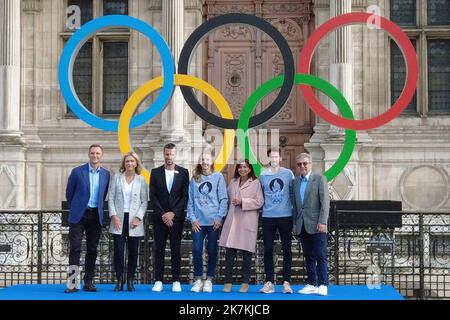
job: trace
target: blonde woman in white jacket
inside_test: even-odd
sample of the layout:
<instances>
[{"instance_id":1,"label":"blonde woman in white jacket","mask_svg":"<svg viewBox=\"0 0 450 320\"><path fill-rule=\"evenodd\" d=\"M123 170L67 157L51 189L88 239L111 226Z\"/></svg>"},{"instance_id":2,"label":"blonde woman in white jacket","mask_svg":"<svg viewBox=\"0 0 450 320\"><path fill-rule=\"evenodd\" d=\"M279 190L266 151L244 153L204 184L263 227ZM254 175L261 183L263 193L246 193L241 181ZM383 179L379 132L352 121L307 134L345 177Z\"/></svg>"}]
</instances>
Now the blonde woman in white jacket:
<instances>
[{"instance_id":1,"label":"blonde woman in white jacket","mask_svg":"<svg viewBox=\"0 0 450 320\"><path fill-rule=\"evenodd\" d=\"M109 232L113 235L114 243L114 264L117 282L114 291L123 291L124 275L124 252L125 242L127 242L128 248L127 291L135 291L134 282L134 277L137 266L139 244L141 239L144 235L144 229L143 220L147 209L148 199L148 188L144 177L140 175L142 168L141 161L136 153L131 152L124 155L121 162L120 173L116 174L113 178L109 192L108 203L111 222Z\"/></svg>"}]
</instances>

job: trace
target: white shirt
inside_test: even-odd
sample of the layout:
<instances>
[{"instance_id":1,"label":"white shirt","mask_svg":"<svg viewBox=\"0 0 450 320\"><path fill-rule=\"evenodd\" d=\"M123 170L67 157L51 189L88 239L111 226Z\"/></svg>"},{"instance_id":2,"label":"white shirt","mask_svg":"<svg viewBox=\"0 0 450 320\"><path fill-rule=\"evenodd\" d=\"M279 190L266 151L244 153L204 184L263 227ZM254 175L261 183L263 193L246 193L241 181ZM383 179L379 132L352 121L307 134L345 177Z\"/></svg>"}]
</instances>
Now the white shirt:
<instances>
[{"instance_id":1,"label":"white shirt","mask_svg":"<svg viewBox=\"0 0 450 320\"><path fill-rule=\"evenodd\" d=\"M169 170L165 169L165 172L166 184L168 192L170 193L173 185L175 170Z\"/></svg>"},{"instance_id":2,"label":"white shirt","mask_svg":"<svg viewBox=\"0 0 450 320\"><path fill-rule=\"evenodd\" d=\"M132 197L132 187L134 182L134 178L133 181L129 184L127 183L125 177L123 180L123 186L122 191L123 189L124 205L124 212L129 212L130 210L131 201Z\"/></svg>"}]
</instances>

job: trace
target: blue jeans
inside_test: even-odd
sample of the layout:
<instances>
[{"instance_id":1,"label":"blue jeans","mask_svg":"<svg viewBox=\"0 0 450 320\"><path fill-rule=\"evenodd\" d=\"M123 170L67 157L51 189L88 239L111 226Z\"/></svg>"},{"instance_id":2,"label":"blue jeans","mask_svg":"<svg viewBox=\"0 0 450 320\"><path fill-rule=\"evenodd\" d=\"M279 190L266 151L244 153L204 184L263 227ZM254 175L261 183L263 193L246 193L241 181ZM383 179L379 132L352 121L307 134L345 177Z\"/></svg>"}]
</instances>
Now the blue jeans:
<instances>
[{"instance_id":1,"label":"blue jeans","mask_svg":"<svg viewBox=\"0 0 450 320\"><path fill-rule=\"evenodd\" d=\"M216 232L213 228L213 226L201 226L201 230L198 232L192 232L193 244L194 271L195 279L202 276L203 259L202 258L204 241L207 236L207 244L208 262L207 277L214 278L217 261L218 243L218 229Z\"/></svg>"},{"instance_id":2,"label":"blue jeans","mask_svg":"<svg viewBox=\"0 0 450 320\"><path fill-rule=\"evenodd\" d=\"M305 229L304 224L300 234L300 239L305 259L305 265L308 277L308 284L315 286L325 285L326 287L328 284L328 269L327 246L327 233L308 234Z\"/></svg>"}]
</instances>

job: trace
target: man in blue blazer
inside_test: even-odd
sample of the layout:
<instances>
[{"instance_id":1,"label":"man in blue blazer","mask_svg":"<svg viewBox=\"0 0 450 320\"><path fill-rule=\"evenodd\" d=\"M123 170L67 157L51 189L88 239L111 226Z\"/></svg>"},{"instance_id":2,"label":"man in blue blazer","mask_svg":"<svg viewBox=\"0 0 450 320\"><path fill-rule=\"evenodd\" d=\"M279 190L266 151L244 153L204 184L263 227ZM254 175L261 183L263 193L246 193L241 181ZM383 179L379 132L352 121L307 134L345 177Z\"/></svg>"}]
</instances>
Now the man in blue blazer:
<instances>
[{"instance_id":1,"label":"man in blue blazer","mask_svg":"<svg viewBox=\"0 0 450 320\"><path fill-rule=\"evenodd\" d=\"M66 196L69 206L69 238L70 244L69 265L79 267L83 233L86 232L86 247L84 285L83 288L84 291L94 292L98 291L93 282L95 271L95 264L97 256L97 248L101 233L101 229L103 222L103 206L109 186L110 176L109 171L101 167L101 161L103 153L102 147L97 144L89 146L89 162L81 166L74 168L69 176L66 191ZM75 287L66 289L65 293L71 293L79 290Z\"/></svg>"},{"instance_id":2,"label":"man in blue blazer","mask_svg":"<svg viewBox=\"0 0 450 320\"><path fill-rule=\"evenodd\" d=\"M305 263L308 279L308 284L302 289L298 291L302 294L315 294L326 296L328 291L328 271L327 248L327 227L329 212L329 194L327 180L323 175L312 172L312 157L306 153L302 153L295 158L301 174L294 180L294 198L295 196L293 217L294 221L294 233L300 239L305 259Z\"/></svg>"}]
</instances>

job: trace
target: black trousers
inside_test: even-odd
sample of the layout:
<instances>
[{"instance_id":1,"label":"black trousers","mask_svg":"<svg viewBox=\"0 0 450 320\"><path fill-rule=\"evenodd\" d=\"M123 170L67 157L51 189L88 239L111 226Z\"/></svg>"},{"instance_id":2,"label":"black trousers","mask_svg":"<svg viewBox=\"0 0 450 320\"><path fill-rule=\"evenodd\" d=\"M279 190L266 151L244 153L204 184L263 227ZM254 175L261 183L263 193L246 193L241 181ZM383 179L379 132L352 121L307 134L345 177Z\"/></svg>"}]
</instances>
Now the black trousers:
<instances>
[{"instance_id":1,"label":"black trousers","mask_svg":"<svg viewBox=\"0 0 450 320\"><path fill-rule=\"evenodd\" d=\"M264 280L274 282L274 269L273 254L274 242L276 238L276 233L278 232L280 237L282 249L283 261L283 281L290 282L292 261L292 253L291 249L293 224L292 217L282 217L280 218L263 218L262 221L263 236L264 252L264 265L266 278Z\"/></svg>"},{"instance_id":2,"label":"black trousers","mask_svg":"<svg viewBox=\"0 0 450 320\"><path fill-rule=\"evenodd\" d=\"M133 279L136 271L138 259L138 254L140 241L142 237L135 237L129 236L129 213L125 211L122 231L121 235L113 234L114 244L114 266L116 274L116 279L124 279L124 273L125 257L124 255L125 243L127 243L128 256L127 271L127 279Z\"/></svg>"},{"instance_id":3,"label":"black trousers","mask_svg":"<svg viewBox=\"0 0 450 320\"><path fill-rule=\"evenodd\" d=\"M253 253L245 250L241 250L233 248L226 248L225 263L225 283L232 283L232 279L233 269L235 262L236 256L238 251L242 252L243 257L242 276L242 283L249 283L250 279L252 257Z\"/></svg>"},{"instance_id":4,"label":"black trousers","mask_svg":"<svg viewBox=\"0 0 450 320\"><path fill-rule=\"evenodd\" d=\"M86 233L86 245L85 268L84 280L92 280L95 275L95 264L97 256L97 249L101 233L101 226L99 222L98 210L96 209L87 208L81 220L77 223L70 223L69 228L69 238L70 244L69 261L69 265L79 266L80 262L83 233Z\"/></svg>"},{"instance_id":5,"label":"black trousers","mask_svg":"<svg viewBox=\"0 0 450 320\"><path fill-rule=\"evenodd\" d=\"M172 281L180 281L181 263L181 242L184 223L184 219L180 219L176 218L172 227L167 227L159 217L155 217L154 226L155 263L155 281L163 281L165 260L165 251L167 239L168 237L170 241L171 259L171 265Z\"/></svg>"}]
</instances>

